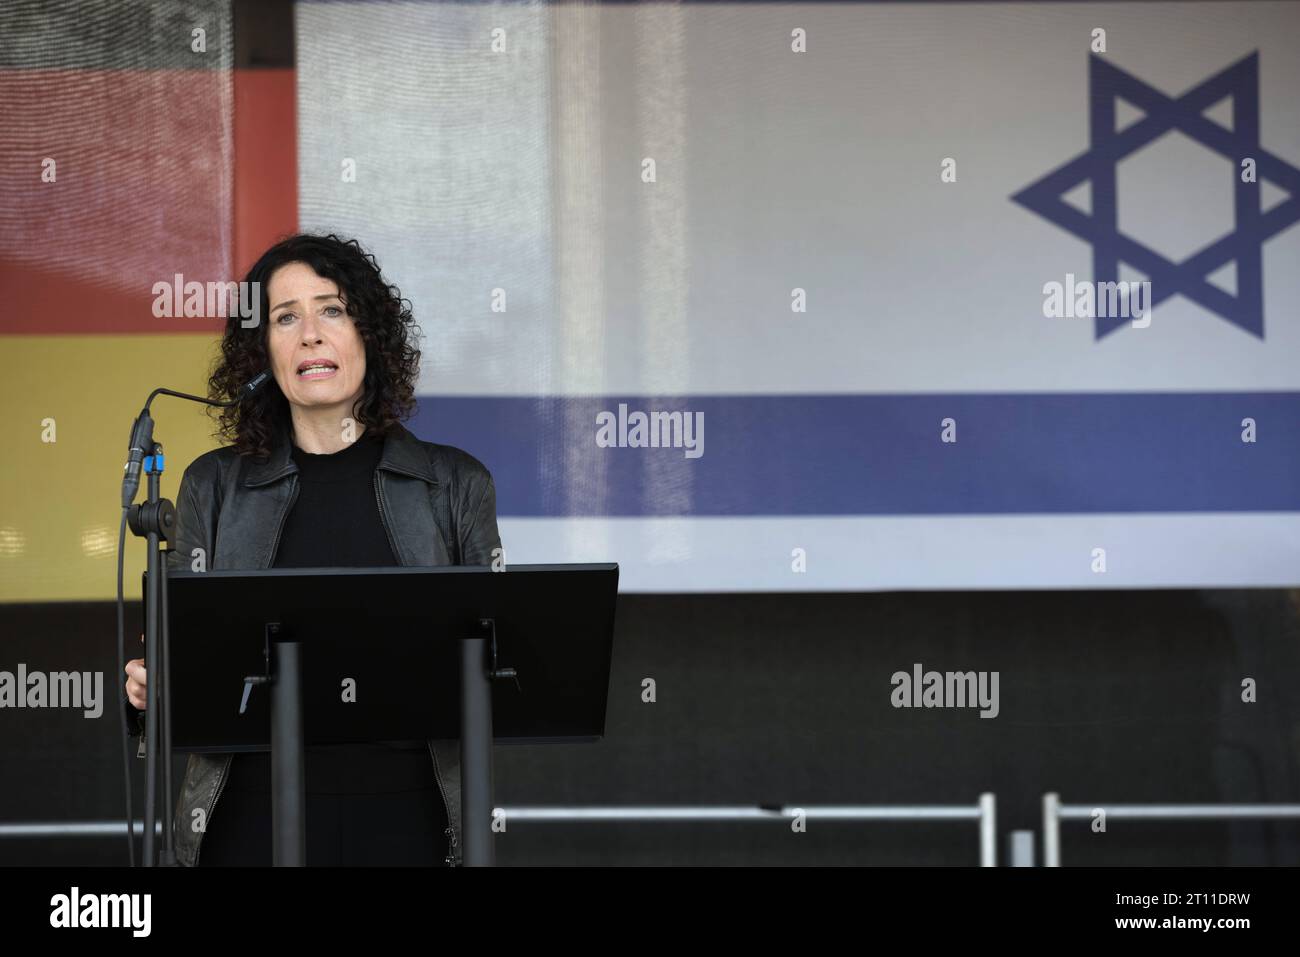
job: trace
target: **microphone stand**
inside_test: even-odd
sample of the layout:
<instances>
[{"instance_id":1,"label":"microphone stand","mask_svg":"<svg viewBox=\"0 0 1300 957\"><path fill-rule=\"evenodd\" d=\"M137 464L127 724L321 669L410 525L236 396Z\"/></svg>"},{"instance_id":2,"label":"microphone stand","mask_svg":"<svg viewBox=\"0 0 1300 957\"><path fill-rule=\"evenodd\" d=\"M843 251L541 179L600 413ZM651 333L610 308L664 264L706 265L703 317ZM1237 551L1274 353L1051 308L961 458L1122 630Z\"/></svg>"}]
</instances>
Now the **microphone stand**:
<instances>
[{"instance_id":1,"label":"microphone stand","mask_svg":"<svg viewBox=\"0 0 1300 957\"><path fill-rule=\"evenodd\" d=\"M145 596L146 623L145 634L145 667L147 676L146 743L146 781L143 866L176 866L173 829L171 741L170 648L166 595L167 563L159 542L165 540L169 550L176 523L175 507L171 501L160 497L160 478L165 466L162 445L152 440L152 424L149 420L144 471L147 477L147 497L144 503L130 506L127 520L134 535L147 540L147 576ZM155 803L158 793L158 763L162 760L163 796L161 854L155 854ZM161 742L158 733L160 723L162 731Z\"/></svg>"},{"instance_id":2,"label":"microphone stand","mask_svg":"<svg viewBox=\"0 0 1300 957\"><path fill-rule=\"evenodd\" d=\"M173 502L160 496L160 477L166 467L162 445L154 441L150 405L157 395L164 394L219 407L231 407L255 394L273 377L267 369L245 384L234 399L221 401L161 388L152 391L133 427L122 497L132 533L147 541L145 605L146 617L145 639L146 701L146 792L143 842L143 866L177 867L173 829L172 782L172 721L170 683L170 642L167 600L167 560L176 526L176 512ZM163 767L162 851L155 850L155 823L160 761ZM145 502L132 505L138 486L138 472L141 461L147 481ZM163 540L169 545L165 551L158 547Z\"/></svg>"}]
</instances>

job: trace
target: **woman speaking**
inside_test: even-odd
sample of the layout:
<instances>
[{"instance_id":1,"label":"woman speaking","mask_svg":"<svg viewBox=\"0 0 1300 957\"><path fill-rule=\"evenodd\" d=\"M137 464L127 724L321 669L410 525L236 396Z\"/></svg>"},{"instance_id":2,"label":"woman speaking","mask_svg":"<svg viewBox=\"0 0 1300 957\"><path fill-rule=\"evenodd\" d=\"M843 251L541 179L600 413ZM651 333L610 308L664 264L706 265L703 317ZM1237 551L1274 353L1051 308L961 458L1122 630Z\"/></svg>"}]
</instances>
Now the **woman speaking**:
<instances>
[{"instance_id":1,"label":"woman speaking","mask_svg":"<svg viewBox=\"0 0 1300 957\"><path fill-rule=\"evenodd\" d=\"M237 315L227 319L219 362L209 381L209 397L228 401L256 374L270 368L275 382L221 413L220 432L229 444L201 455L185 470L177 500L177 528L168 567L188 568L200 558L209 569L488 564L501 557L493 479L483 464L460 449L419 440L399 422L412 412L419 357L410 306L355 240L299 234L268 249L244 279L260 290L260 320L248 329ZM438 865L460 863L459 742L431 740L306 749L308 865ZM190 754L175 811L175 846L182 865L271 865L271 755L260 753ZM146 677L143 658L127 663L127 699L138 710L146 705Z\"/></svg>"}]
</instances>

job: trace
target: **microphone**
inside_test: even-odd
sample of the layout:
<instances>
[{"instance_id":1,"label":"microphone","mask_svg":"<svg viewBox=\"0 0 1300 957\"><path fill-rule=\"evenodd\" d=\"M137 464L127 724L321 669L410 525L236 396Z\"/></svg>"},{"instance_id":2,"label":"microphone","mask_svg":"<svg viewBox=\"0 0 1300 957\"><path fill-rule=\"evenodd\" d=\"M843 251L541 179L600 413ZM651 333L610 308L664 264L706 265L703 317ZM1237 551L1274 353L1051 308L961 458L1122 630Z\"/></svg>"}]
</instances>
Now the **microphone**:
<instances>
[{"instance_id":1,"label":"microphone","mask_svg":"<svg viewBox=\"0 0 1300 957\"><path fill-rule=\"evenodd\" d=\"M225 402L160 388L151 393L142 411L134 422L130 436L128 458L124 468L125 473L122 486L122 508L130 508L138 491L143 459L146 453L153 445L153 420L148 410L155 396L162 394L183 398L205 404L222 407L230 407L252 398L274 377L269 369L259 373L238 389L234 398Z\"/></svg>"},{"instance_id":2,"label":"microphone","mask_svg":"<svg viewBox=\"0 0 1300 957\"><path fill-rule=\"evenodd\" d=\"M234 405L250 398L263 388L272 377L272 372L268 369L256 375L238 390L236 398L222 404L226 406Z\"/></svg>"},{"instance_id":3,"label":"microphone","mask_svg":"<svg viewBox=\"0 0 1300 957\"><path fill-rule=\"evenodd\" d=\"M152 447L153 421L146 406L134 422L129 441L129 451L127 463L124 467L125 474L122 486L122 507L129 508L134 500L138 489L140 472L145 449Z\"/></svg>"}]
</instances>

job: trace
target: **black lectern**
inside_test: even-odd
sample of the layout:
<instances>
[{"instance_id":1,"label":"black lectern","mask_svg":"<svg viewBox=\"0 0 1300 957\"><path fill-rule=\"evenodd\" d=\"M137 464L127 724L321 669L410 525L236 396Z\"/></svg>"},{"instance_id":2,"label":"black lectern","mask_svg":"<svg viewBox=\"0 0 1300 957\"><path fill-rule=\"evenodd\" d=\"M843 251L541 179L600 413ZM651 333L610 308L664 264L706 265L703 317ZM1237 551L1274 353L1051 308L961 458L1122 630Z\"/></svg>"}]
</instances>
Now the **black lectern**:
<instances>
[{"instance_id":1,"label":"black lectern","mask_svg":"<svg viewBox=\"0 0 1300 957\"><path fill-rule=\"evenodd\" d=\"M499 572L483 566L168 572L166 604L173 750L187 752L272 750L275 865L305 864L304 746L418 739L460 739L463 857L469 866L492 864L492 741L595 741L604 733L618 573L617 564L518 565Z\"/></svg>"}]
</instances>

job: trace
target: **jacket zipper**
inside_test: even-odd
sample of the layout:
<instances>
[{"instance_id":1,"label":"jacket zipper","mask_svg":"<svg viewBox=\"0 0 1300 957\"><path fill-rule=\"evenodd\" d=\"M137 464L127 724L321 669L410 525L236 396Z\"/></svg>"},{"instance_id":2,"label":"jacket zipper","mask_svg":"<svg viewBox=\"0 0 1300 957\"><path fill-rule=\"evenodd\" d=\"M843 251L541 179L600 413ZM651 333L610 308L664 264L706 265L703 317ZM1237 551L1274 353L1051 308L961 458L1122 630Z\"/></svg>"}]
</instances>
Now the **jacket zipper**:
<instances>
[{"instance_id":1,"label":"jacket zipper","mask_svg":"<svg viewBox=\"0 0 1300 957\"><path fill-rule=\"evenodd\" d=\"M444 830L448 845L448 853L444 860L448 866L456 866L456 848L457 844L455 829L450 820L450 807L447 796L436 754L432 744L427 743L433 760L435 776L443 802L444 808L448 816L448 825Z\"/></svg>"},{"instance_id":2,"label":"jacket zipper","mask_svg":"<svg viewBox=\"0 0 1300 957\"><path fill-rule=\"evenodd\" d=\"M212 799L205 808L204 826L203 837L205 835L217 802L228 781L230 767L233 760L233 755L229 755L223 766L217 788ZM202 846L202 836L195 846L195 859L194 866L197 867Z\"/></svg>"},{"instance_id":3,"label":"jacket zipper","mask_svg":"<svg viewBox=\"0 0 1300 957\"><path fill-rule=\"evenodd\" d=\"M296 501L298 492L296 475L292 480L290 500L287 507L282 511L266 567L272 567L278 550L278 546L287 517ZM210 820L216 804L228 781L230 768L234 755L230 755L223 766L217 788L212 799L205 808L205 836L207 824ZM195 865L197 867L202 844L201 836L195 850Z\"/></svg>"},{"instance_id":4,"label":"jacket zipper","mask_svg":"<svg viewBox=\"0 0 1300 957\"><path fill-rule=\"evenodd\" d=\"M373 478L373 482L376 500L382 524L385 530L386 536L395 559L402 565L401 556L393 539L387 518L380 486L379 470L376 468Z\"/></svg>"},{"instance_id":5,"label":"jacket zipper","mask_svg":"<svg viewBox=\"0 0 1300 957\"><path fill-rule=\"evenodd\" d=\"M273 567L284 525L298 496L298 486L296 474L292 479L290 500L287 507L282 511L266 567L269 568Z\"/></svg>"}]
</instances>

